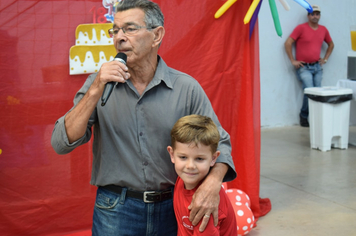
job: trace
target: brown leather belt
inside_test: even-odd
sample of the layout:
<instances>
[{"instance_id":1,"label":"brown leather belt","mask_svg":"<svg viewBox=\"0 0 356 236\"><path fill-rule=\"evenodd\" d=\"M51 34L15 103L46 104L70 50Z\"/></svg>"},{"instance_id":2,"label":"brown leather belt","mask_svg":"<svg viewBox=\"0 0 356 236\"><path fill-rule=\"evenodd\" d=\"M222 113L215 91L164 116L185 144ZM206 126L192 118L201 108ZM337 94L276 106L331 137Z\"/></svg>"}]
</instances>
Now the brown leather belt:
<instances>
[{"instance_id":1,"label":"brown leather belt","mask_svg":"<svg viewBox=\"0 0 356 236\"><path fill-rule=\"evenodd\" d=\"M172 199L173 196L172 189L167 189L169 190L159 191L148 191L142 192L127 190L126 192L126 196L129 197L138 199L142 200L146 203L151 203L158 202L170 199ZM102 188L115 193L121 194L123 188L119 186L115 185L107 185L105 186L101 186L101 188Z\"/></svg>"}]
</instances>

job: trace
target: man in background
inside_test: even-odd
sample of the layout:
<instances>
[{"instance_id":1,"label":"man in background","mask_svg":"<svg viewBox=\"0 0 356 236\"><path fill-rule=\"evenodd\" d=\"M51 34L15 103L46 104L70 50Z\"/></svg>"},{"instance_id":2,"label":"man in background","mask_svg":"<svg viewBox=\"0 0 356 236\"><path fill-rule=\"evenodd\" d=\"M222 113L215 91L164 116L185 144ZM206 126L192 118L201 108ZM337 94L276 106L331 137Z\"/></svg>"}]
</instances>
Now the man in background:
<instances>
[{"instance_id":1,"label":"man in background","mask_svg":"<svg viewBox=\"0 0 356 236\"><path fill-rule=\"evenodd\" d=\"M322 66L326 63L334 48L334 44L326 27L318 24L321 14L320 6L312 5L313 13L308 13L308 22L301 24L296 27L288 38L285 43L285 50L292 64L296 69L298 79L302 82L303 89L310 87L321 87L321 85L323 70ZM304 127L309 127L308 117L309 113L307 96L304 93L302 107L299 115L300 119L300 125ZM328 46L324 57L320 57L322 44L325 41ZM295 60L292 51L292 45L295 43L296 49L296 55Z\"/></svg>"}]
</instances>

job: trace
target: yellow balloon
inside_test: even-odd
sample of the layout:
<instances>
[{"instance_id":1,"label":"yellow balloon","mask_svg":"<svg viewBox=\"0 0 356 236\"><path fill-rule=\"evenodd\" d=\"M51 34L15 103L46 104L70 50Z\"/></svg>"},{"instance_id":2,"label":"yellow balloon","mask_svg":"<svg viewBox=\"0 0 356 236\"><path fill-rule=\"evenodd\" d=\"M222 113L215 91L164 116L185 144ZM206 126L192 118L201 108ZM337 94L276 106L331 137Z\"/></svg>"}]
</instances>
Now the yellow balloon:
<instances>
[{"instance_id":1,"label":"yellow balloon","mask_svg":"<svg viewBox=\"0 0 356 236\"><path fill-rule=\"evenodd\" d=\"M260 1L261 0L254 0L251 5L246 14L244 20L244 24L245 24L249 23L254 12Z\"/></svg>"},{"instance_id":2,"label":"yellow balloon","mask_svg":"<svg viewBox=\"0 0 356 236\"><path fill-rule=\"evenodd\" d=\"M220 7L218 11L216 12L214 16L216 19L220 17L238 0L228 0L228 1L224 3L224 5Z\"/></svg>"}]
</instances>

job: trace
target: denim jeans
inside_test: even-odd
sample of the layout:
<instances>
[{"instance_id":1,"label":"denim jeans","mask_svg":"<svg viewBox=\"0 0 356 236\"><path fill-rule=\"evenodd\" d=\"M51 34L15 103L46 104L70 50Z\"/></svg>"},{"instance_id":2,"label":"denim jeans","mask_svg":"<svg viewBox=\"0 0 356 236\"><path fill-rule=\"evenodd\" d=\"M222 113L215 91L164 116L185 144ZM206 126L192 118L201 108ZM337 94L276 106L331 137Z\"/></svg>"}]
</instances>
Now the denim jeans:
<instances>
[{"instance_id":1,"label":"denim jeans","mask_svg":"<svg viewBox=\"0 0 356 236\"><path fill-rule=\"evenodd\" d=\"M302 67L298 68L296 72L297 74L298 79L302 82L303 90L303 92L305 88L312 87L321 87L321 85L323 70L322 66L318 63L317 63L313 65L304 65L304 67ZM308 106L308 99L306 95L304 94L303 98L303 102L300 114L303 118L308 118L309 113Z\"/></svg>"},{"instance_id":2,"label":"denim jeans","mask_svg":"<svg viewBox=\"0 0 356 236\"><path fill-rule=\"evenodd\" d=\"M154 203L145 203L141 200L133 198L126 198L126 189L123 189L122 193L118 194L99 187L97 191L96 201L94 209L92 232L93 236L152 236L177 236L177 223L175 217L173 205L173 199Z\"/></svg>"}]
</instances>

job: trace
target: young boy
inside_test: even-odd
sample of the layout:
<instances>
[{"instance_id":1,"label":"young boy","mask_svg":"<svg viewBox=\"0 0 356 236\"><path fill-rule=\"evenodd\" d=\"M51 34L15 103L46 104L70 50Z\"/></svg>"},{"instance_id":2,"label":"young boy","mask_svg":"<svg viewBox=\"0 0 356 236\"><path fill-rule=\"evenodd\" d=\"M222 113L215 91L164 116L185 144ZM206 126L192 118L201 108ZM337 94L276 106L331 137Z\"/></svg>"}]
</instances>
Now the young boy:
<instances>
[{"instance_id":1,"label":"young boy","mask_svg":"<svg viewBox=\"0 0 356 236\"><path fill-rule=\"evenodd\" d=\"M234 210L223 188L220 191L220 200L218 217L219 221L217 227L214 226L213 217L206 215L203 217L210 217L209 222L203 233L199 231L200 222L197 226L193 226L189 220L190 211L188 209L194 193L209 172L210 168L214 165L220 153L217 149L220 136L217 128L213 121L209 117L198 115L190 115L181 118L176 122L171 131L171 146L167 147L171 160L175 165L175 169L178 175L178 177L175 185L173 202L175 214L178 225L178 236L197 235L216 235L237 236L237 228Z\"/></svg>"}]
</instances>

